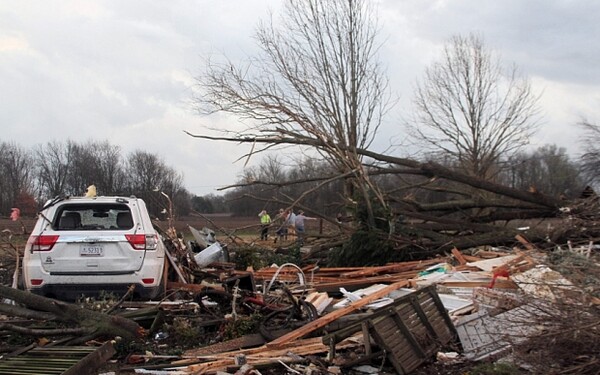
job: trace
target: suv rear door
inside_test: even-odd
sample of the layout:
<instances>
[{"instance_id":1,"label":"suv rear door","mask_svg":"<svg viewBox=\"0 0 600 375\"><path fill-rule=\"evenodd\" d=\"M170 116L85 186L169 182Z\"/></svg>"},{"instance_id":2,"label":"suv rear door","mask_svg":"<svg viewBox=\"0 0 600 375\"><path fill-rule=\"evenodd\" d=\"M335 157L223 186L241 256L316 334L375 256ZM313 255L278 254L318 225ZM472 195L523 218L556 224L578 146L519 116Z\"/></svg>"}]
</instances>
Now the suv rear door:
<instances>
[{"instance_id":1,"label":"suv rear door","mask_svg":"<svg viewBox=\"0 0 600 375\"><path fill-rule=\"evenodd\" d=\"M137 207L123 203L104 203L94 202L82 203L66 203L56 208L54 218L52 222L53 234L58 236L56 242L50 251L38 251L43 269L48 272L58 275L129 274L139 270L142 266L145 254L145 247L135 249L128 239L134 238L137 233L143 233Z\"/></svg>"}]
</instances>

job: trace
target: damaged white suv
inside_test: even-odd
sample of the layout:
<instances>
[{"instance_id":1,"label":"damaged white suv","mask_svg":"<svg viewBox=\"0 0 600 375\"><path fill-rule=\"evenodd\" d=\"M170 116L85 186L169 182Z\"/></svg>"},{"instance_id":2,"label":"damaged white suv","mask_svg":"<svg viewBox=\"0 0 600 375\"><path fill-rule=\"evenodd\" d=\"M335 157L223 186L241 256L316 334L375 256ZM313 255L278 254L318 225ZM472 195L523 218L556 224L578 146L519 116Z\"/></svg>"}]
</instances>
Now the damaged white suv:
<instances>
[{"instance_id":1,"label":"damaged white suv","mask_svg":"<svg viewBox=\"0 0 600 375\"><path fill-rule=\"evenodd\" d=\"M38 220L26 245L23 262L23 283L25 288L34 293L61 299L73 300L82 295L97 295L102 291L123 295L133 283L135 287L134 296L143 299L152 299L158 297L163 291L163 275L165 255L165 248L161 238L153 226L143 200L133 197L73 197L69 198L58 198L48 202L40 213Z\"/></svg>"}]
</instances>

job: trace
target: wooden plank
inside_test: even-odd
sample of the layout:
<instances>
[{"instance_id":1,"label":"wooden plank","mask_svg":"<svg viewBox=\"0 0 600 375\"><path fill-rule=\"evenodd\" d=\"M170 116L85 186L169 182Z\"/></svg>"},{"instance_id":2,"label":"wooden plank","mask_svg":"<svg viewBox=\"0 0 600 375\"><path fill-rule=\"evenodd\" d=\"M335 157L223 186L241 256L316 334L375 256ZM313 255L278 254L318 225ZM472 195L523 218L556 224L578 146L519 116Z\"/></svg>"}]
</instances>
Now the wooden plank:
<instances>
[{"instance_id":1,"label":"wooden plank","mask_svg":"<svg viewBox=\"0 0 600 375\"><path fill-rule=\"evenodd\" d=\"M518 241L526 247L526 249L531 250L537 249L536 246L531 243L523 236L519 234L514 237L518 240Z\"/></svg>"},{"instance_id":2,"label":"wooden plank","mask_svg":"<svg viewBox=\"0 0 600 375\"><path fill-rule=\"evenodd\" d=\"M424 361L415 356L410 358L405 362L405 366L409 372L411 372L416 369L424 363Z\"/></svg>"},{"instance_id":3,"label":"wooden plank","mask_svg":"<svg viewBox=\"0 0 600 375\"><path fill-rule=\"evenodd\" d=\"M370 341L369 329L369 325L368 322L362 322L361 325L365 349L365 355L370 356L372 353L372 349Z\"/></svg>"},{"instance_id":4,"label":"wooden plank","mask_svg":"<svg viewBox=\"0 0 600 375\"><path fill-rule=\"evenodd\" d=\"M167 284L167 290L181 290L188 291L193 293L197 293L204 292L211 290L221 291L222 292L226 290L221 286L216 284L209 286L204 285L200 284L193 284L169 281Z\"/></svg>"},{"instance_id":5,"label":"wooden plank","mask_svg":"<svg viewBox=\"0 0 600 375\"><path fill-rule=\"evenodd\" d=\"M410 301L415 310L418 317L419 317L419 321L424 332L433 338L438 340L439 336L432 324L430 320L433 314L429 315L426 314L421 307L420 302L422 302L422 298L411 298ZM430 342L428 346L423 348L428 354L432 354L432 351L436 350L437 346L435 342Z\"/></svg>"},{"instance_id":6,"label":"wooden plank","mask_svg":"<svg viewBox=\"0 0 600 375\"><path fill-rule=\"evenodd\" d=\"M431 297L437 307L438 312L437 316L441 318L445 323L446 328L447 336L444 336L440 333L443 331L437 331L439 336L437 336L446 340L442 341L444 343L450 342L453 338L458 337L457 330L456 332L455 326L447 312L437 292L433 292L432 290L427 290Z\"/></svg>"},{"instance_id":7,"label":"wooden plank","mask_svg":"<svg viewBox=\"0 0 600 375\"><path fill-rule=\"evenodd\" d=\"M380 348L381 348L387 353L386 357L392 364L398 374L402 375L407 373L404 368L402 363L398 360L396 356L390 354L392 350L386 341L381 338L380 333L373 325L373 329L370 331L373 338L378 344ZM412 348L409 349L412 350Z\"/></svg>"},{"instance_id":8,"label":"wooden plank","mask_svg":"<svg viewBox=\"0 0 600 375\"><path fill-rule=\"evenodd\" d=\"M394 335L396 330L397 326L393 320L389 319L389 315L392 315L388 313L385 317L377 319L378 320L373 320L373 324L375 324L376 323L379 328L381 328L382 333L380 334L385 335Z\"/></svg>"},{"instance_id":9,"label":"wooden plank","mask_svg":"<svg viewBox=\"0 0 600 375\"><path fill-rule=\"evenodd\" d=\"M229 340L204 347L189 350L184 353L184 356L198 356L207 355L246 348L259 346L265 344L265 339L259 334L249 334L235 339Z\"/></svg>"},{"instance_id":10,"label":"wooden plank","mask_svg":"<svg viewBox=\"0 0 600 375\"><path fill-rule=\"evenodd\" d=\"M358 279L340 280L339 278L334 282L320 283L314 284L314 289L320 292L339 293L339 288L343 286L346 290L351 291L370 286L374 284L380 283L384 284L392 282L405 282L404 287L409 286L409 279L413 278L418 274L415 270L408 276L399 276L395 275L387 276L380 276L369 278Z\"/></svg>"},{"instance_id":11,"label":"wooden plank","mask_svg":"<svg viewBox=\"0 0 600 375\"><path fill-rule=\"evenodd\" d=\"M432 259L434 260L417 261L413 261L398 263L391 264L383 266L375 267L364 267L364 269L359 270L340 274L340 277L345 278L353 278L366 277L370 276L379 275L383 273L387 274L403 272L404 271L420 271L434 264L440 263L438 259Z\"/></svg>"},{"instance_id":12,"label":"wooden plank","mask_svg":"<svg viewBox=\"0 0 600 375\"><path fill-rule=\"evenodd\" d=\"M488 287L491 282L461 281L447 281L445 282L443 281L437 284L442 285L447 287L468 288ZM519 287L511 280L497 280L493 288L508 289L518 289Z\"/></svg>"},{"instance_id":13,"label":"wooden plank","mask_svg":"<svg viewBox=\"0 0 600 375\"><path fill-rule=\"evenodd\" d=\"M399 315L395 315L391 317L404 336L406 338L417 355L422 358L426 358L427 348L423 347L420 342L417 341L415 336L408 325L404 321L397 316Z\"/></svg>"},{"instance_id":14,"label":"wooden plank","mask_svg":"<svg viewBox=\"0 0 600 375\"><path fill-rule=\"evenodd\" d=\"M180 281L185 284L188 284L188 282L182 273L180 269L176 263L174 259L168 250L164 252L169 262L171 267L173 267Z\"/></svg>"},{"instance_id":15,"label":"wooden plank","mask_svg":"<svg viewBox=\"0 0 600 375\"><path fill-rule=\"evenodd\" d=\"M459 263L459 265L463 266L467 264L468 262L464 257L460 251L460 250L455 247L451 250L451 251L453 255L457 260Z\"/></svg>"},{"instance_id":16,"label":"wooden plank","mask_svg":"<svg viewBox=\"0 0 600 375\"><path fill-rule=\"evenodd\" d=\"M482 258L475 256L474 256L463 254L463 257L469 262L475 262L483 260Z\"/></svg>"},{"instance_id":17,"label":"wooden plank","mask_svg":"<svg viewBox=\"0 0 600 375\"><path fill-rule=\"evenodd\" d=\"M268 346L277 346L304 336L312 332L325 326L331 322L343 316L355 311L377 299L381 298L394 291L408 285L408 281L404 280L392 284L345 307L330 313L318 319L308 323L302 327L278 338L267 345Z\"/></svg>"},{"instance_id":18,"label":"wooden plank","mask_svg":"<svg viewBox=\"0 0 600 375\"><path fill-rule=\"evenodd\" d=\"M234 357L238 354L242 354L246 355L247 363L253 365L276 363L280 360L286 362L291 360L287 353L293 353L297 356L302 356L327 352L329 347L321 343L321 338L312 338L308 339L301 339L292 343L284 344L281 348L273 349L266 346L262 346L258 348L246 349L236 351L220 353L210 356L197 357L208 359L211 361L187 366L186 370L190 372L200 374L211 373L219 370L223 370L230 366L234 366ZM337 345L338 349L353 348L361 345L355 341L355 337ZM180 365L182 361L176 361L171 364L176 366Z\"/></svg>"}]
</instances>

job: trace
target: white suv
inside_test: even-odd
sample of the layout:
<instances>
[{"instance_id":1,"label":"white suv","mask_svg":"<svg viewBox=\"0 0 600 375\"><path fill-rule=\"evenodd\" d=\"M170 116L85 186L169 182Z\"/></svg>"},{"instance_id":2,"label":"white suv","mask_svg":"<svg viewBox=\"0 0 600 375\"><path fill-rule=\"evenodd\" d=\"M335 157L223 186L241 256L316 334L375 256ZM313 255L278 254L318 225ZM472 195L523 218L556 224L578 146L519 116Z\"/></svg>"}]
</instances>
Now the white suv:
<instances>
[{"instance_id":1,"label":"white suv","mask_svg":"<svg viewBox=\"0 0 600 375\"><path fill-rule=\"evenodd\" d=\"M133 197L73 197L69 198L58 198L48 202L40 213L38 220L26 245L23 262L23 282L26 289L37 294L63 299L72 300L82 295L98 295L101 290L123 295L130 285L135 285L134 296L144 299L153 299L163 292L163 275L165 255L165 248L161 238L153 226L143 200Z\"/></svg>"}]
</instances>

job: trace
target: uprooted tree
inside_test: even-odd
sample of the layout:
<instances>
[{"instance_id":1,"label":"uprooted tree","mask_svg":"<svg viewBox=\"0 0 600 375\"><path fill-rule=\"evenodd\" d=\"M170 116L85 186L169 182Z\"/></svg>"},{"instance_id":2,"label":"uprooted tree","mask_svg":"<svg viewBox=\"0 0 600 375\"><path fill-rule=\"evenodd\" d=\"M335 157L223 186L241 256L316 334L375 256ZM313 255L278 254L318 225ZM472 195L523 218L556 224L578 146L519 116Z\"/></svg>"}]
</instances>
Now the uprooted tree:
<instances>
[{"instance_id":1,"label":"uprooted tree","mask_svg":"<svg viewBox=\"0 0 600 375\"><path fill-rule=\"evenodd\" d=\"M598 172L600 169L600 149L599 145L600 137L600 125L592 123L588 121L582 121L577 125L585 131L585 133L581 138L581 144L583 149L582 162L582 170L590 184L598 184L600 179L600 175Z\"/></svg>"},{"instance_id":2,"label":"uprooted tree","mask_svg":"<svg viewBox=\"0 0 600 375\"><path fill-rule=\"evenodd\" d=\"M229 62L221 65L209 62L206 74L196 78L201 94L198 98L198 107L204 113L229 112L249 121L249 126L239 137L269 135L273 138L283 136L301 141L319 140L321 146L315 149L334 167L346 182L345 197L353 197L355 189L362 196L368 212L368 226L374 226L375 219L369 196L374 195L380 205L387 206L376 185L372 183L364 169L361 155L356 152L356 148L366 148L371 144L383 117L390 104L387 81L376 59L378 47L372 9L367 2L355 0L307 1L293 0L285 3L285 16L278 25L273 22L260 24L256 36L262 55L247 67L239 67ZM278 144L267 143L263 149L251 151L254 153L271 148Z\"/></svg>"},{"instance_id":3,"label":"uprooted tree","mask_svg":"<svg viewBox=\"0 0 600 375\"><path fill-rule=\"evenodd\" d=\"M73 336L72 343L81 343L99 337L121 337L126 340L131 340L143 336L144 330L135 321L119 316L106 314L87 309L74 304L70 304L9 287L0 285L0 313L4 315L45 321L46 323L53 322L55 326L48 328L39 328L27 327L20 324L13 324L9 319L0 323L0 330L17 332L24 335L39 336L58 336L62 335ZM5 302L9 300L20 304L17 305Z\"/></svg>"},{"instance_id":4,"label":"uprooted tree","mask_svg":"<svg viewBox=\"0 0 600 375\"><path fill-rule=\"evenodd\" d=\"M420 258L449 250L453 247L465 248L483 245L503 245L515 243L515 235L524 233L508 222L520 220L536 223L551 217L554 221L538 227L531 227L526 233L528 240L537 242L541 241L552 246L570 240L586 243L600 238L600 228L598 224L600 202L596 196L569 199L547 195L537 191L520 190L463 173L434 162L423 162L376 153L365 149L355 150L366 159L364 168L374 181L380 176L384 175L398 181L396 185L379 184L383 198L389 203L390 211L397 220L391 221L396 225L387 232L378 234L394 245L394 252L390 258L380 257L379 262ZM299 144L299 140L285 136L247 139L193 135L198 138L223 141L274 144ZM284 205L289 204L304 209L303 199L308 195L282 200L273 194L271 201ZM355 231L357 227L335 222L335 217L322 217L343 229ZM321 176L316 189L336 179L335 175ZM424 192L436 194L443 198L436 201L430 201L419 195ZM301 144L319 147L321 141L304 139ZM278 181L277 186L306 182L306 180ZM265 181L254 181L251 183L272 188L272 183ZM373 249L364 246L362 261Z\"/></svg>"},{"instance_id":5,"label":"uprooted tree","mask_svg":"<svg viewBox=\"0 0 600 375\"><path fill-rule=\"evenodd\" d=\"M531 129L528 122L535 113L536 100L527 83L514 85L505 97L491 95L497 86L496 70L472 72L491 61L471 51L484 53L482 48L455 49L457 61L464 63L462 70L449 63L447 72L462 74L480 73L467 83L484 91L464 96L456 102L447 101L440 110L454 111L454 105L470 105L462 109L463 117L469 120L461 138L467 144L473 143L470 157L460 147L446 156L455 158L450 165L464 168L454 168L435 162L424 162L373 152L369 148L381 121L389 106L387 82L377 63L374 18L367 2L355 0L319 1L287 1L286 16L279 26L273 22L259 26L257 38L263 53L248 66L239 67L230 61L221 65L209 62L207 72L196 79L201 93L197 98L198 108L204 113L226 112L247 121L248 128L236 131L224 131L218 136L188 134L199 138L250 144L253 148L244 158L259 152L293 146L317 151L334 169L334 173L313 178L314 188L296 196L273 194L271 200L279 204L305 209L303 205L313 191L340 180L348 181L344 194L347 206L355 207L354 218L358 225L347 225L325 217L347 233L375 233L389 244L388 258L381 256L366 262L380 262L426 256L456 247L468 247L486 244L504 244L514 241L517 230L505 224L510 220L556 217L568 212L571 218L578 217L585 221L591 204L564 201L537 191L523 191L492 182L487 178L503 152L519 149ZM561 241L571 236L582 236L587 239L599 236L594 225L586 225L585 233L578 232L577 220L572 220L558 230L528 231L531 240ZM279 187L308 181L301 178L293 181L251 181L247 184ZM356 257L361 260L382 243L378 242L370 247L358 243ZM453 86L457 91L465 87L459 79ZM436 119L444 132L446 119ZM479 165L463 173L468 163ZM476 134L470 139L464 138L468 132ZM488 85L482 88L477 82Z\"/></svg>"}]
</instances>

